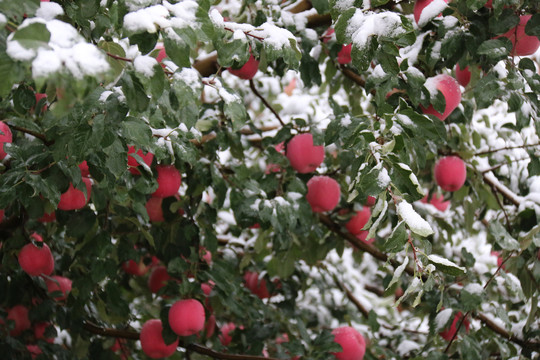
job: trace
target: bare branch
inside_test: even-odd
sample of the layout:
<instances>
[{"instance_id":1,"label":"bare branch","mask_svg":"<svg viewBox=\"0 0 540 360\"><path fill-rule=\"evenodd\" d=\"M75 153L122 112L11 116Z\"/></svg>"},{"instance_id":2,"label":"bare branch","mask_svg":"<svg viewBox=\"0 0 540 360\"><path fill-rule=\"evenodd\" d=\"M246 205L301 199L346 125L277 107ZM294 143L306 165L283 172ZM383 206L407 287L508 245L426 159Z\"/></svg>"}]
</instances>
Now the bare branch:
<instances>
[{"instance_id":1,"label":"bare branch","mask_svg":"<svg viewBox=\"0 0 540 360\"><path fill-rule=\"evenodd\" d=\"M250 86L250 87L253 92L263 103L275 116L278 120L280 122L281 126L285 126L285 124L277 112L268 102L258 91L256 88L252 79L249 80Z\"/></svg>"}]
</instances>

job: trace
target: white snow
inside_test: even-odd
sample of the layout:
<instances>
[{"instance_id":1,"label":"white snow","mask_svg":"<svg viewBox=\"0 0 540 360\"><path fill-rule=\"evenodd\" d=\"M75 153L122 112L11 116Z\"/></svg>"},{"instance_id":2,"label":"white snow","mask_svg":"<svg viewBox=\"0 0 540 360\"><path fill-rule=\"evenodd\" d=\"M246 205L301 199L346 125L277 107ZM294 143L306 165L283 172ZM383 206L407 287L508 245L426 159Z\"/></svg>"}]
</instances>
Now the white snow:
<instances>
[{"instance_id":1,"label":"white snow","mask_svg":"<svg viewBox=\"0 0 540 360\"><path fill-rule=\"evenodd\" d=\"M425 32L418 35L415 41L415 43L409 46L405 47L399 49L399 53L402 60L408 59L408 63L411 67L407 70L416 69L411 66L417 62L418 56L422 48L422 46L425 36L429 33Z\"/></svg>"},{"instance_id":2,"label":"white snow","mask_svg":"<svg viewBox=\"0 0 540 360\"><path fill-rule=\"evenodd\" d=\"M444 328L449 321L453 311L451 308L445 308L438 313L435 319L436 328L436 332Z\"/></svg>"},{"instance_id":3,"label":"white snow","mask_svg":"<svg viewBox=\"0 0 540 360\"><path fill-rule=\"evenodd\" d=\"M400 356L404 356L412 351L420 349L421 345L418 342L405 339L405 340L400 341L399 345L397 349L398 352Z\"/></svg>"},{"instance_id":4,"label":"white snow","mask_svg":"<svg viewBox=\"0 0 540 360\"><path fill-rule=\"evenodd\" d=\"M155 74L154 66L158 64L156 59L150 56L145 55L141 55L136 57L133 61L133 65L134 65L136 71L147 77L151 77Z\"/></svg>"},{"instance_id":5,"label":"white snow","mask_svg":"<svg viewBox=\"0 0 540 360\"><path fill-rule=\"evenodd\" d=\"M131 32L145 32L153 33L157 32L158 28L170 27L170 21L168 20L169 12L163 5L155 5L132 12L129 13L124 16L124 28Z\"/></svg>"},{"instance_id":6,"label":"white snow","mask_svg":"<svg viewBox=\"0 0 540 360\"><path fill-rule=\"evenodd\" d=\"M448 267L452 267L457 268L465 272L467 270L463 267L461 267L447 259L435 254L431 254L427 256L429 260L435 263Z\"/></svg>"},{"instance_id":7,"label":"white snow","mask_svg":"<svg viewBox=\"0 0 540 360\"><path fill-rule=\"evenodd\" d=\"M418 21L418 27L422 27L428 23L432 19L439 15L447 6L447 3L443 0L434 0L426 6L422 11L420 17Z\"/></svg>"},{"instance_id":8,"label":"white snow","mask_svg":"<svg viewBox=\"0 0 540 360\"><path fill-rule=\"evenodd\" d=\"M401 19L398 14L391 12L384 12L376 13L369 11L364 12L358 8L349 21L346 32L351 39L355 46L361 49L365 47L370 37L375 36L395 37L405 32L402 26Z\"/></svg>"},{"instance_id":9,"label":"white snow","mask_svg":"<svg viewBox=\"0 0 540 360\"><path fill-rule=\"evenodd\" d=\"M60 4L53 2L40 2L40 6L37 10L36 12L36 16L42 18L46 20L51 20L58 16L65 14Z\"/></svg>"},{"instance_id":10,"label":"white snow","mask_svg":"<svg viewBox=\"0 0 540 360\"><path fill-rule=\"evenodd\" d=\"M476 295L481 295L485 291L481 285L476 283L469 283L471 284L467 284L463 289L463 291L465 291L471 294Z\"/></svg>"},{"instance_id":11,"label":"white snow","mask_svg":"<svg viewBox=\"0 0 540 360\"><path fill-rule=\"evenodd\" d=\"M404 200L402 200L397 206L397 211L399 215L406 223L411 230L415 233L422 236L427 236L433 234L433 231L431 227L428 222L423 219L413 208L411 204Z\"/></svg>"},{"instance_id":12,"label":"white snow","mask_svg":"<svg viewBox=\"0 0 540 360\"><path fill-rule=\"evenodd\" d=\"M200 77L200 75L198 71L192 68L183 68L180 72L176 72L174 75L174 79L182 80L189 87L198 91L202 88L202 83Z\"/></svg>"},{"instance_id":13,"label":"white snow","mask_svg":"<svg viewBox=\"0 0 540 360\"><path fill-rule=\"evenodd\" d=\"M0 26L3 27L7 24L7 19L5 15L1 13L0 14Z\"/></svg>"},{"instance_id":14,"label":"white snow","mask_svg":"<svg viewBox=\"0 0 540 360\"><path fill-rule=\"evenodd\" d=\"M219 28L223 28L225 26L223 17L217 9L212 9L209 14L209 16L211 20L215 27Z\"/></svg>"},{"instance_id":15,"label":"white snow","mask_svg":"<svg viewBox=\"0 0 540 360\"><path fill-rule=\"evenodd\" d=\"M386 168L382 167L382 163L380 163L376 166L381 166L382 168L378 175L377 182L381 188L385 188L390 184L391 180L391 179Z\"/></svg>"}]
</instances>

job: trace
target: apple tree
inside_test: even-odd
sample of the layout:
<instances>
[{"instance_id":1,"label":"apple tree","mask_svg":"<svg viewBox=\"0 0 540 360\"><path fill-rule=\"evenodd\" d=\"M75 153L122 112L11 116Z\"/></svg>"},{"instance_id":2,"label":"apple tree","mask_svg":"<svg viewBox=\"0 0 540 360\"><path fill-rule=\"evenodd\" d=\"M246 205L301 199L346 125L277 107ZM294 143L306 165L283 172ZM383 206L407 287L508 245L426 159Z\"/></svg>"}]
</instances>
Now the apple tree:
<instances>
[{"instance_id":1,"label":"apple tree","mask_svg":"<svg viewBox=\"0 0 540 360\"><path fill-rule=\"evenodd\" d=\"M8 359L377 359L526 359L540 356L540 159L539 65L540 17L537 0L297 0L52 0L0 1L0 352Z\"/></svg>"}]
</instances>

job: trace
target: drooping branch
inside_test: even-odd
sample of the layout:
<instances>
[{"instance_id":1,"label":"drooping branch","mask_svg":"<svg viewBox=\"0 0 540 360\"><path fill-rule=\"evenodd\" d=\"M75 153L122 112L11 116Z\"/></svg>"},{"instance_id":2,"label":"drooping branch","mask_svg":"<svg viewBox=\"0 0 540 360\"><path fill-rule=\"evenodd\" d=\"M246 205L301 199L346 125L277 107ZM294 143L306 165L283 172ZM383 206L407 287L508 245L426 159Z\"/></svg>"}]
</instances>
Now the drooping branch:
<instances>
[{"instance_id":1,"label":"drooping branch","mask_svg":"<svg viewBox=\"0 0 540 360\"><path fill-rule=\"evenodd\" d=\"M179 346L191 352L195 352L200 354L209 356L215 359L228 360L278 360L278 359L266 357L250 355L228 354L216 351L201 345L193 343L187 344L180 342ZM140 335L138 332L131 330L125 330L110 328L104 328L90 322L86 321L82 324L84 329L93 334L109 337L119 338L133 340L139 340Z\"/></svg>"},{"instance_id":2,"label":"drooping branch","mask_svg":"<svg viewBox=\"0 0 540 360\"><path fill-rule=\"evenodd\" d=\"M495 189L508 200L516 206L520 206L523 200L522 196L517 195L504 185L499 182L499 181L492 172L488 172L483 174L484 181L494 189Z\"/></svg>"},{"instance_id":3,"label":"drooping branch","mask_svg":"<svg viewBox=\"0 0 540 360\"><path fill-rule=\"evenodd\" d=\"M338 287L345 293L347 297L356 307L365 318L369 318L369 312L364 306L344 284L334 275L334 280Z\"/></svg>"},{"instance_id":4,"label":"drooping branch","mask_svg":"<svg viewBox=\"0 0 540 360\"><path fill-rule=\"evenodd\" d=\"M501 148L487 150L479 152L474 154L476 156L482 155L489 154L501 151L508 150L523 148L533 147L540 146L540 143L536 143L534 144L526 144L514 146L509 146Z\"/></svg>"},{"instance_id":5,"label":"drooping branch","mask_svg":"<svg viewBox=\"0 0 540 360\"><path fill-rule=\"evenodd\" d=\"M281 126L285 126L285 124L278 113L258 91L256 88L252 79L249 80L250 86L250 87L253 92L263 103L275 116L278 120L280 122Z\"/></svg>"},{"instance_id":6,"label":"drooping branch","mask_svg":"<svg viewBox=\"0 0 540 360\"><path fill-rule=\"evenodd\" d=\"M43 134L18 126L7 123L10 128L14 130L28 134L33 136L39 139L44 142L47 146L54 144L54 141L47 140L46 136Z\"/></svg>"}]
</instances>

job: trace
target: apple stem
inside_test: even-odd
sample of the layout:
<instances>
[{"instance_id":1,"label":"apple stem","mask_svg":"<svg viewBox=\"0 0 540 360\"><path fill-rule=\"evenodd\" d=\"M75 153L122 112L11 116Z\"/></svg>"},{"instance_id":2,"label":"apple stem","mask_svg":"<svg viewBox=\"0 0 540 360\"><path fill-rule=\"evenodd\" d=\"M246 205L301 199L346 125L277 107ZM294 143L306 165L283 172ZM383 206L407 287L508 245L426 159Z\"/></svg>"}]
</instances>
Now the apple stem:
<instances>
[{"instance_id":1,"label":"apple stem","mask_svg":"<svg viewBox=\"0 0 540 360\"><path fill-rule=\"evenodd\" d=\"M285 127L285 124L279 115L276 111L268 102L258 91L255 86L254 82L251 78L249 81L250 87L253 92L263 103L269 110L273 113L280 123L282 127Z\"/></svg>"}]
</instances>

